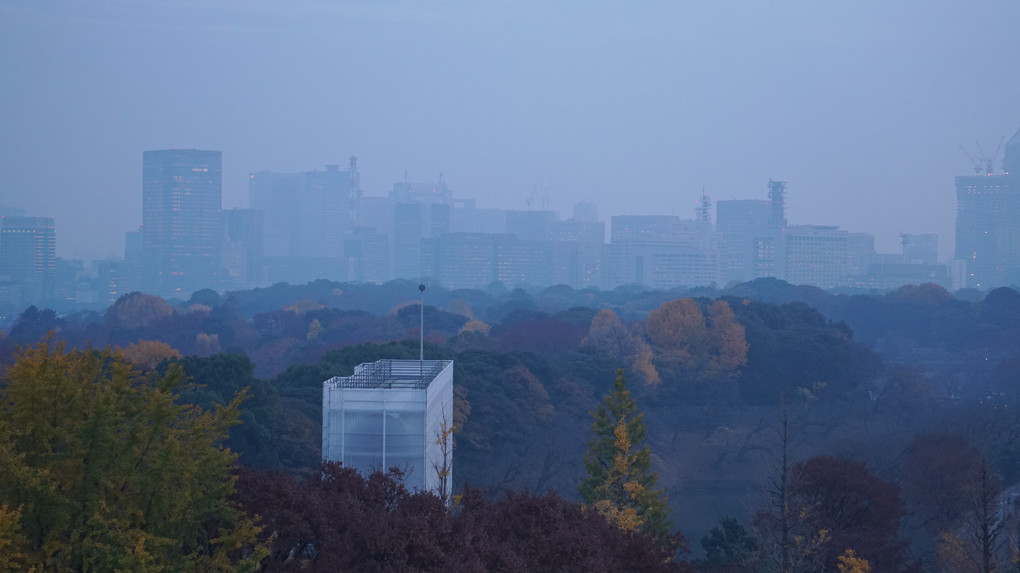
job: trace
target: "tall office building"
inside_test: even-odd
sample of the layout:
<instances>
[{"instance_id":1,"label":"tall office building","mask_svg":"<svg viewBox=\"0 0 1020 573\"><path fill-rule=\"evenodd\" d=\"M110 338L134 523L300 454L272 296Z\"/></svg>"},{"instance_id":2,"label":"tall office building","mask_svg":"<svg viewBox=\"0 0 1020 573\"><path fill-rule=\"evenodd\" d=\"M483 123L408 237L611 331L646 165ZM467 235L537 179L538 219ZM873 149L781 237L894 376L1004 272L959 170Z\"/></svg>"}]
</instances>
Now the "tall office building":
<instances>
[{"instance_id":1,"label":"tall office building","mask_svg":"<svg viewBox=\"0 0 1020 573\"><path fill-rule=\"evenodd\" d=\"M301 252L297 229L300 225L298 204L302 202L301 197L303 193L304 173L279 173L263 171L249 175L249 207L263 212L263 226L264 256L269 257L287 257Z\"/></svg>"},{"instance_id":2,"label":"tall office building","mask_svg":"<svg viewBox=\"0 0 1020 573\"><path fill-rule=\"evenodd\" d=\"M185 297L202 288L218 288L223 278L221 255L223 239L223 224L221 212L222 178L222 152L190 149L171 149L143 152L143 217L142 234L145 269L143 286L147 290L164 295Z\"/></svg>"},{"instance_id":3,"label":"tall office building","mask_svg":"<svg viewBox=\"0 0 1020 573\"><path fill-rule=\"evenodd\" d=\"M297 257L341 257L344 237L357 226L358 213L362 195L356 157L351 156L347 170L336 164L326 165L326 169L292 173L259 172L249 175L249 202L251 208L263 211L267 255Z\"/></svg>"},{"instance_id":4,"label":"tall office building","mask_svg":"<svg viewBox=\"0 0 1020 573\"><path fill-rule=\"evenodd\" d=\"M1002 174L995 174L990 164L982 174L979 169L974 175L956 177L957 210L955 258L965 266L966 286L971 288L986 289L1020 283L1020 130L1006 145Z\"/></svg>"},{"instance_id":5,"label":"tall office building","mask_svg":"<svg viewBox=\"0 0 1020 573\"><path fill-rule=\"evenodd\" d=\"M389 264L389 238L372 227L358 227L345 239L344 250L347 268L347 280L361 282L380 284L386 281L390 277Z\"/></svg>"},{"instance_id":6,"label":"tall office building","mask_svg":"<svg viewBox=\"0 0 1020 573\"><path fill-rule=\"evenodd\" d=\"M23 303L36 303L51 299L54 295L56 272L54 217L3 216L0 234L0 274L8 277L12 282L21 286Z\"/></svg>"},{"instance_id":7,"label":"tall office building","mask_svg":"<svg viewBox=\"0 0 1020 573\"><path fill-rule=\"evenodd\" d=\"M694 220L682 220L674 216L612 216L611 221L611 239L608 247L609 261L607 286L611 288L625 284L638 284L656 288L692 287L719 284L721 280L721 258L712 233L710 223Z\"/></svg>"},{"instance_id":8,"label":"tall office building","mask_svg":"<svg viewBox=\"0 0 1020 573\"><path fill-rule=\"evenodd\" d=\"M848 252L849 232L834 226L799 225L786 227L783 234L783 263L785 267L783 275L786 281L792 284L814 285L823 288L833 288L842 285L848 273Z\"/></svg>"},{"instance_id":9,"label":"tall office building","mask_svg":"<svg viewBox=\"0 0 1020 573\"><path fill-rule=\"evenodd\" d=\"M724 281L747 281L761 277L758 273L763 269L757 264L762 245L772 239L776 233L770 222L774 217L773 203L765 200L721 200L716 202L717 237L722 257L723 275Z\"/></svg>"},{"instance_id":10,"label":"tall office building","mask_svg":"<svg viewBox=\"0 0 1020 573\"><path fill-rule=\"evenodd\" d=\"M847 252L846 271L849 276L859 276L867 274L870 265L872 261L876 256L874 235L861 232L850 232L847 236Z\"/></svg>"},{"instance_id":11,"label":"tall office building","mask_svg":"<svg viewBox=\"0 0 1020 573\"><path fill-rule=\"evenodd\" d=\"M441 286L448 289L465 288L476 288L487 285L498 279L498 266L500 243L506 242L507 237L501 235L481 233L449 233L438 237L422 240L423 274Z\"/></svg>"},{"instance_id":12,"label":"tall office building","mask_svg":"<svg viewBox=\"0 0 1020 573\"><path fill-rule=\"evenodd\" d=\"M558 221L557 212L545 210L524 211L514 210L504 211L505 221L505 234L514 235L523 240L537 240L542 241L550 239L550 230L552 225Z\"/></svg>"},{"instance_id":13,"label":"tall office building","mask_svg":"<svg viewBox=\"0 0 1020 573\"><path fill-rule=\"evenodd\" d=\"M915 264L934 265L938 264L938 235L935 233L915 234L909 233L902 233L901 239L904 262L908 264Z\"/></svg>"},{"instance_id":14,"label":"tall office building","mask_svg":"<svg viewBox=\"0 0 1020 573\"><path fill-rule=\"evenodd\" d=\"M263 212L256 209L231 209L225 211L226 233L224 256L224 264L234 285L240 288L255 286L263 282L263 255L264 251L263 236Z\"/></svg>"},{"instance_id":15,"label":"tall office building","mask_svg":"<svg viewBox=\"0 0 1020 573\"><path fill-rule=\"evenodd\" d=\"M362 195L356 157L351 156L347 170L336 164L326 165L326 169L295 173L257 172L249 175L249 206L263 213L263 246L269 281L303 282L320 278L335 280L349 280L345 262L344 247L347 238L359 224Z\"/></svg>"},{"instance_id":16,"label":"tall office building","mask_svg":"<svg viewBox=\"0 0 1020 573\"><path fill-rule=\"evenodd\" d=\"M391 246L395 278L419 280L423 275L424 254L422 248L422 240L438 237L451 231L453 215L453 200L451 191L440 175L438 184L402 182L394 184L389 197L393 211L392 239Z\"/></svg>"},{"instance_id":17,"label":"tall office building","mask_svg":"<svg viewBox=\"0 0 1020 573\"><path fill-rule=\"evenodd\" d=\"M566 221L557 221L550 225L550 239L553 243L554 263L553 283L566 284L575 288L597 287L602 286L606 228L605 222L597 221L597 215L590 211L585 212L582 206L580 218L576 207L574 218Z\"/></svg>"}]
</instances>

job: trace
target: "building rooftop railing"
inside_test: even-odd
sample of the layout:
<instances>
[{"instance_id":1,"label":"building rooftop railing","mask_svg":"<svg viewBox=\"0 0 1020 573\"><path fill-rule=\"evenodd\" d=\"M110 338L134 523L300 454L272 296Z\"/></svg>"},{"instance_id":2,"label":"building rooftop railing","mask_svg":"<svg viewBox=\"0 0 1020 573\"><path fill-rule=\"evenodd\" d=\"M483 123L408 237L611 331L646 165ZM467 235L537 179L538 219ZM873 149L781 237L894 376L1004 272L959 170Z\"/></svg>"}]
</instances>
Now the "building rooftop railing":
<instances>
[{"instance_id":1,"label":"building rooftop railing","mask_svg":"<svg viewBox=\"0 0 1020 573\"><path fill-rule=\"evenodd\" d=\"M351 376L330 378L324 382L325 386L331 388L367 389L391 388L412 389L424 389L453 361L445 360L401 360L386 359L358 365Z\"/></svg>"}]
</instances>

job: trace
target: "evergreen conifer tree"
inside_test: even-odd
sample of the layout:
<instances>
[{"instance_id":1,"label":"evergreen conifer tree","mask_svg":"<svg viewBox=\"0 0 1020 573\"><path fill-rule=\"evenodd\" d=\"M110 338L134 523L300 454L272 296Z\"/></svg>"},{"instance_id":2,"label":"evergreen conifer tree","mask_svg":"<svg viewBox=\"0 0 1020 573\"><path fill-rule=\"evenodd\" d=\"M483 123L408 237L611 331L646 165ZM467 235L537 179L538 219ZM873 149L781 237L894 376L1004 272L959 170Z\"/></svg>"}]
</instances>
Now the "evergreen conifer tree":
<instances>
[{"instance_id":1,"label":"evergreen conifer tree","mask_svg":"<svg viewBox=\"0 0 1020 573\"><path fill-rule=\"evenodd\" d=\"M623 529L641 532L665 540L671 531L672 525L668 515L667 499L661 489L654 489L659 475L651 470L651 451L645 442L647 430L635 401L627 388L622 369L617 371L613 389L593 414L592 434L584 460L587 476L579 486L579 495L585 504L595 509Z\"/></svg>"}]
</instances>

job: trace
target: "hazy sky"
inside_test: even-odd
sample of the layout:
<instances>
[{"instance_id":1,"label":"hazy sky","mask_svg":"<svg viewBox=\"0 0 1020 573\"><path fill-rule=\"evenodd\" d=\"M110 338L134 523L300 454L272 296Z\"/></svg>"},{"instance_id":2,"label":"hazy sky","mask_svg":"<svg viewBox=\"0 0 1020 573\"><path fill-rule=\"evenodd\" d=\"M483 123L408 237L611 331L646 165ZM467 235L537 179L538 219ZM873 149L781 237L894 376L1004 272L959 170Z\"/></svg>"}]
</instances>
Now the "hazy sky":
<instances>
[{"instance_id":1,"label":"hazy sky","mask_svg":"<svg viewBox=\"0 0 1020 573\"><path fill-rule=\"evenodd\" d=\"M540 1L356 2L201 0L172 2L0 0L0 203L57 218L58 256L90 259L123 253L123 234L141 223L141 151L183 146L223 151L224 207L247 206L247 173L260 170L299 171L358 158L367 195L383 195L407 171L412 181L434 181L441 171L457 197L476 197L480 206L524 209L529 193L566 216L577 200L593 200L606 220L612 214L675 214L689 219L703 186L713 199L765 198L768 178L786 179L791 223L831 224L876 234L880 250L895 250L900 232L939 232L943 257L951 254L955 211L954 175L971 173L971 164L958 147L979 140L988 152L1020 127L1020 1L670 1L656 2Z\"/></svg>"}]
</instances>

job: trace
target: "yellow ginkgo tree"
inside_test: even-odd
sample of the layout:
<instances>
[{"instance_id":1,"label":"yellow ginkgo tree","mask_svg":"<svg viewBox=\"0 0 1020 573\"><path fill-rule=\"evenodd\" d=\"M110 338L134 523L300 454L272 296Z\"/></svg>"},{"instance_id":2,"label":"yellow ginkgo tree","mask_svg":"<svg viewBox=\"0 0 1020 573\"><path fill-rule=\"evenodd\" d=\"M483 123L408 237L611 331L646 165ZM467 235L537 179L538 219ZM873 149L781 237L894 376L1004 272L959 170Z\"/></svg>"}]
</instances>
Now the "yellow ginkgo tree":
<instances>
[{"instance_id":1,"label":"yellow ginkgo tree","mask_svg":"<svg viewBox=\"0 0 1020 573\"><path fill-rule=\"evenodd\" d=\"M223 447L229 428L238 422L244 391L229 404L210 412L178 402L179 392L188 384L179 366L171 366L165 374L140 372L117 353L90 349L68 351L50 339L21 351L0 382L0 555L0 570L101 572L107 571L229 572L254 569L265 549L256 543L257 525L229 499L234 490L233 464L237 456Z\"/></svg>"}]
</instances>

